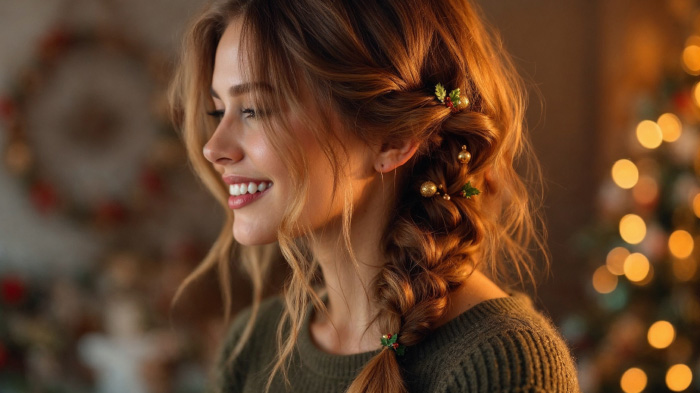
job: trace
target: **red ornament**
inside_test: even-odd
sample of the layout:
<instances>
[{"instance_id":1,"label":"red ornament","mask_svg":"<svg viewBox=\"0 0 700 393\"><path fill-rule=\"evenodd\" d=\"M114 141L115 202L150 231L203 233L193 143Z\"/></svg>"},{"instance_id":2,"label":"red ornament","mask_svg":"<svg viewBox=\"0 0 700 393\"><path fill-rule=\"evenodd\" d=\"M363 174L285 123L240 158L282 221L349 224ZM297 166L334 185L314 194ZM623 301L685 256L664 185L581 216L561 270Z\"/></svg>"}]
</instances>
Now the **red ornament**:
<instances>
[{"instance_id":1,"label":"red ornament","mask_svg":"<svg viewBox=\"0 0 700 393\"><path fill-rule=\"evenodd\" d=\"M16 106L14 102L10 99L6 97L0 97L0 117L4 120L9 122L13 117L16 111Z\"/></svg>"},{"instance_id":2,"label":"red ornament","mask_svg":"<svg viewBox=\"0 0 700 393\"><path fill-rule=\"evenodd\" d=\"M32 185L30 191L31 199L37 209L43 214L49 213L57 207L58 203L58 197L55 188L49 183L42 181L38 181Z\"/></svg>"},{"instance_id":3,"label":"red ornament","mask_svg":"<svg viewBox=\"0 0 700 393\"><path fill-rule=\"evenodd\" d=\"M20 303L24 300L26 293L26 287L24 283L20 278L11 276L9 277L4 277L0 282L0 296L4 304L12 305L16 305Z\"/></svg>"},{"instance_id":4,"label":"red ornament","mask_svg":"<svg viewBox=\"0 0 700 393\"><path fill-rule=\"evenodd\" d=\"M64 29L57 28L46 35L40 44L40 53L43 59L49 61L53 60L65 50L71 42L71 37Z\"/></svg>"}]
</instances>

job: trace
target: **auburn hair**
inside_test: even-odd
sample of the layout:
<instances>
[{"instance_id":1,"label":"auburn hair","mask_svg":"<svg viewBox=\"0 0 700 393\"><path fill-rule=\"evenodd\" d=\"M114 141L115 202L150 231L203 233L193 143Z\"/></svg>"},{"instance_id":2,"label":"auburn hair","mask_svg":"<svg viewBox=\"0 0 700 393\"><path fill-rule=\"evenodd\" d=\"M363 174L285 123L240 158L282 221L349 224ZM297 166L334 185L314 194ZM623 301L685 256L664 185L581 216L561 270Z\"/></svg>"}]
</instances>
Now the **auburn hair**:
<instances>
[{"instance_id":1,"label":"auburn hair","mask_svg":"<svg viewBox=\"0 0 700 393\"><path fill-rule=\"evenodd\" d=\"M261 118L268 139L288 168L297 193L286 209L275 246L244 247L236 244L230 230L235 215L227 206L227 189L201 151L217 125L206 113L213 105L210 93L215 54L220 38L232 19L242 21L241 45L247 56L248 79L271 85L275 94L253 97L258 106L285 107L301 119L321 143L335 174L335 185L342 181L345 156L331 142L341 132L349 132L369 144L390 144L394 141L419 140L419 149L397 176L395 207L382 235L384 266L368 290L381 311L373 319L384 332L400 332L399 343L408 346L416 345L430 333L448 308L448 295L459 287L475 267L481 269L500 285L534 281L534 254L549 263L539 211L540 172L526 136L524 121L526 98L523 82L494 31L486 25L477 7L466 0L216 0L206 7L187 30L177 74L171 87L171 102L194 170L225 209L227 220L207 256L182 284L175 299L187 285L211 269L218 269L225 304L226 320L230 320L232 261L250 276L253 286L252 317L228 360L235 358L250 337L271 261L280 252L292 270L284 289L285 309L277 334L279 351L266 388L279 371L286 377L285 361L290 357L310 302L321 312L327 312L314 285L320 267L308 250L298 219L307 196L309 179L303 152L291 136L288 115ZM399 365L392 351L384 349L364 367L347 392L406 392ZM468 179L483 192L477 198L423 198L417 190L426 179L445 185L448 193L457 194ZM470 102L469 109L454 113L434 97L437 82L451 89L459 87ZM344 246L351 253L352 199L346 196L342 222ZM464 144L473 156L467 168L455 159ZM484 177L488 170L495 175L499 191L489 190ZM515 168L523 168L536 187L527 187ZM483 200L496 199L497 212L485 211ZM341 131L332 116L341 119Z\"/></svg>"}]
</instances>

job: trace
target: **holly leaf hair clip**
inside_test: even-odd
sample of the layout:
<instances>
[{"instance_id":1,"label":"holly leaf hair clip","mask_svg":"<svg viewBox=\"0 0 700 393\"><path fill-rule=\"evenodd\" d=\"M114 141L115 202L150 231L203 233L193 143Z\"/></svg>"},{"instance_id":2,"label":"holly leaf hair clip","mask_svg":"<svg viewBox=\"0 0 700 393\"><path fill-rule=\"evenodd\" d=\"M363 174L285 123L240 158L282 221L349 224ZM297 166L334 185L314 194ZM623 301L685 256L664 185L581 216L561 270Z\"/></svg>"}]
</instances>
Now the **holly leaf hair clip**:
<instances>
[{"instance_id":1,"label":"holly leaf hair clip","mask_svg":"<svg viewBox=\"0 0 700 393\"><path fill-rule=\"evenodd\" d=\"M459 112L459 111L467 108L469 104L469 101L467 97L462 98L460 88L455 89L451 90L448 94L444 86L439 82L435 87L435 95L438 100L443 104L454 112Z\"/></svg>"},{"instance_id":2,"label":"holly leaf hair clip","mask_svg":"<svg viewBox=\"0 0 700 393\"><path fill-rule=\"evenodd\" d=\"M473 196L480 194L480 190L472 186L470 181L469 181L462 187L462 191L461 192L462 196L469 199Z\"/></svg>"},{"instance_id":3,"label":"holly leaf hair clip","mask_svg":"<svg viewBox=\"0 0 700 393\"><path fill-rule=\"evenodd\" d=\"M405 351L405 346L400 344L396 342L398 337L397 334L386 334L382 336L381 341L382 346L390 348L394 350L399 356L403 356Z\"/></svg>"},{"instance_id":4,"label":"holly leaf hair clip","mask_svg":"<svg viewBox=\"0 0 700 393\"><path fill-rule=\"evenodd\" d=\"M438 99L441 103L444 103L444 100L446 96L446 90L442 84L438 83L435 88L435 94Z\"/></svg>"}]
</instances>

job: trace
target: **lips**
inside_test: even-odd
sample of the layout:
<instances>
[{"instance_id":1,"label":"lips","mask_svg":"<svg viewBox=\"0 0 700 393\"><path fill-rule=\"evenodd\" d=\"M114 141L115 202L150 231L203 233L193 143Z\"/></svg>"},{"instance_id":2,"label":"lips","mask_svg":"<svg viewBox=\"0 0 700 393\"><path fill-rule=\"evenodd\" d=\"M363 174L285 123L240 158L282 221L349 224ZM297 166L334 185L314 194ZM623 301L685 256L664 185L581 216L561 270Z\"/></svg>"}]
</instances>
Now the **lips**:
<instances>
[{"instance_id":1,"label":"lips","mask_svg":"<svg viewBox=\"0 0 700 393\"><path fill-rule=\"evenodd\" d=\"M273 185L271 181L264 179L256 179L247 177L230 175L223 177L224 182L229 185L229 190L230 196L228 200L228 206L232 209L238 209L251 203L258 199L268 192Z\"/></svg>"}]
</instances>

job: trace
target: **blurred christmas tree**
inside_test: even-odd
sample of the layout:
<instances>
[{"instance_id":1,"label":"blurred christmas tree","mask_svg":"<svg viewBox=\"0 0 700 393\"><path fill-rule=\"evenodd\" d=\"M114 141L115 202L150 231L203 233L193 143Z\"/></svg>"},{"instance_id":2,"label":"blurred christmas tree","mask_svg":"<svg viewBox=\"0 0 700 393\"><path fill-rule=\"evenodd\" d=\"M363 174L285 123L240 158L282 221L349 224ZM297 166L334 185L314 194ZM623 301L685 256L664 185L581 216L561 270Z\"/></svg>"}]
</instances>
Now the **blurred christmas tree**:
<instances>
[{"instance_id":1,"label":"blurred christmas tree","mask_svg":"<svg viewBox=\"0 0 700 393\"><path fill-rule=\"evenodd\" d=\"M700 248L700 30L696 29L686 40L683 51L669 67L657 91L640 97L636 103L628 156L615 162L607 179L600 188L600 215L594 225L579 240L579 246L591 264L590 295L593 299L588 308L570 316L563 324L563 330L579 357L580 380L584 392L700 392Z\"/></svg>"}]
</instances>

